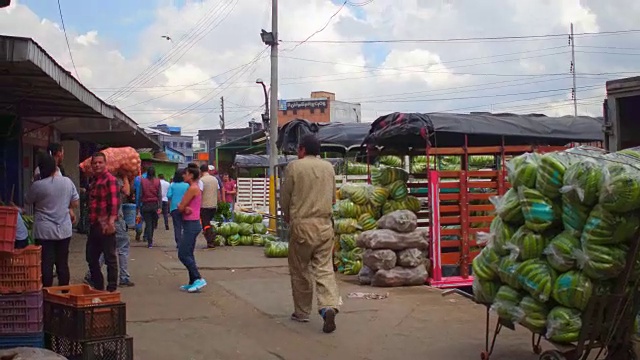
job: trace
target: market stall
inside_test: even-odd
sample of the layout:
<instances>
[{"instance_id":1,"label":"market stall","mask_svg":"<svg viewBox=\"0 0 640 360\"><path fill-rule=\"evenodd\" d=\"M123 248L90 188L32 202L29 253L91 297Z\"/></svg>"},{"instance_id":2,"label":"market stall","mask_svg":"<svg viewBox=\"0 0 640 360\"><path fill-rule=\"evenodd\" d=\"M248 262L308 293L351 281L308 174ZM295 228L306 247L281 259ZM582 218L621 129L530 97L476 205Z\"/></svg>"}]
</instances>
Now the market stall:
<instances>
[{"instance_id":1,"label":"market stall","mask_svg":"<svg viewBox=\"0 0 640 360\"><path fill-rule=\"evenodd\" d=\"M431 241L430 250L431 267L428 283L432 286L444 288L470 286L473 280L471 263L482 247L477 238L477 233L488 233L494 207L490 199L505 193L510 188L505 165L509 158L527 152L543 153L563 149L567 144L602 141L602 119L587 117L567 117L553 118L539 115L489 114L416 114L393 113L379 118L371 124L369 133L363 142L369 159L383 154L409 155L423 158L424 166L409 166L413 171L407 184L411 194L417 197L425 206L418 216L423 219L421 226L428 227ZM474 167L473 157L489 157L492 161ZM459 165L453 169L443 166L446 161L456 159Z\"/></svg>"}]
</instances>

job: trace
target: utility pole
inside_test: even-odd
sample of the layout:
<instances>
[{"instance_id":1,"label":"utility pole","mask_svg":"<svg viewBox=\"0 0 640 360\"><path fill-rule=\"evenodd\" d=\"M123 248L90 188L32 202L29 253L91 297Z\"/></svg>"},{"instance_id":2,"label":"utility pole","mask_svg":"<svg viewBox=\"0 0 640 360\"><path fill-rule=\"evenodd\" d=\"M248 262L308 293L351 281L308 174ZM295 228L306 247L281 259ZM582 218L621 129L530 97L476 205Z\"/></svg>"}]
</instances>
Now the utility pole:
<instances>
[{"instance_id":1,"label":"utility pole","mask_svg":"<svg viewBox=\"0 0 640 360\"><path fill-rule=\"evenodd\" d=\"M271 43L271 52L270 56L271 68L270 90L271 94L270 101L269 156L269 210L271 217L270 224L270 228L275 230L277 225L275 219L277 215L276 180L277 182L276 169L278 154L277 144L278 134L278 37L278 0L272 0L272 27L271 31L273 36Z\"/></svg>"},{"instance_id":2,"label":"utility pole","mask_svg":"<svg viewBox=\"0 0 640 360\"><path fill-rule=\"evenodd\" d=\"M570 34L569 41L571 48L571 54L572 58L571 63L571 71L573 80L572 95L574 110L574 116L576 117L578 116L577 103L577 96L576 77L575 54L575 43L574 30L573 23L571 23L570 28Z\"/></svg>"},{"instance_id":3,"label":"utility pole","mask_svg":"<svg viewBox=\"0 0 640 360\"><path fill-rule=\"evenodd\" d=\"M224 98L223 96L220 98L221 102L221 107L220 122L220 126L222 134L222 143L226 143L225 124L224 102Z\"/></svg>"}]
</instances>

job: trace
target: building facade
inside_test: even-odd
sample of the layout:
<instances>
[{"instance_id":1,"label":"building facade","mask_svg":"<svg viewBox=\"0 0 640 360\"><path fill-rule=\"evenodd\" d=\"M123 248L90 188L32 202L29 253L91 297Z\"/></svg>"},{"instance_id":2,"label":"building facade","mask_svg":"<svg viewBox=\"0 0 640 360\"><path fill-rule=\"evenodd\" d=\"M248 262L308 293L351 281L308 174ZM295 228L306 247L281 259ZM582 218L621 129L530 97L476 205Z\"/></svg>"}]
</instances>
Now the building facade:
<instances>
[{"instance_id":1,"label":"building facade","mask_svg":"<svg viewBox=\"0 0 640 360\"><path fill-rule=\"evenodd\" d=\"M184 167L189 162L193 161L193 136L181 135L181 127L169 126L165 124L161 124L154 127L148 128L153 136L157 138L166 152L166 148L174 150L184 155L184 161L179 164Z\"/></svg>"},{"instance_id":2,"label":"building facade","mask_svg":"<svg viewBox=\"0 0 640 360\"><path fill-rule=\"evenodd\" d=\"M310 98L283 100L279 100L278 117L278 127L296 119L305 119L312 122L323 123L335 122L346 123L361 123L361 105L358 103L352 103L335 100L335 93L318 91L312 92Z\"/></svg>"},{"instance_id":3,"label":"building facade","mask_svg":"<svg viewBox=\"0 0 640 360\"><path fill-rule=\"evenodd\" d=\"M215 129L199 130L198 133L199 147L207 150L208 152L210 161L215 161L215 148L221 144L233 141L259 131L262 130L262 124L252 120L247 128L235 128L225 129L224 132L220 129Z\"/></svg>"}]
</instances>

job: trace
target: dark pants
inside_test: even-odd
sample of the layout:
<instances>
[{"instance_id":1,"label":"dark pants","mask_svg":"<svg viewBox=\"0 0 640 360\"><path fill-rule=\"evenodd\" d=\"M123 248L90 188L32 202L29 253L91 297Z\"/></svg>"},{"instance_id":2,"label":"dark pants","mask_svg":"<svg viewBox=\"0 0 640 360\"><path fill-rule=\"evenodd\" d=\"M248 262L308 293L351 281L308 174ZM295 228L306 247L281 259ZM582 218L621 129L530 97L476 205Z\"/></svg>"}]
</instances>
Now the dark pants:
<instances>
[{"instance_id":1,"label":"dark pants","mask_svg":"<svg viewBox=\"0 0 640 360\"><path fill-rule=\"evenodd\" d=\"M106 235L102 233L102 227L98 224L92 224L90 229L86 246L86 258L91 276L91 282L96 290L104 290L104 279L101 271L100 260L100 256L104 253L104 260L107 267L107 291L114 291L117 289L118 279L118 267L116 251L116 234Z\"/></svg>"},{"instance_id":2,"label":"dark pants","mask_svg":"<svg viewBox=\"0 0 640 360\"><path fill-rule=\"evenodd\" d=\"M16 249L23 249L27 247L28 245L28 239L23 239L25 240L15 240L14 247Z\"/></svg>"},{"instance_id":3,"label":"dark pants","mask_svg":"<svg viewBox=\"0 0 640 360\"><path fill-rule=\"evenodd\" d=\"M171 211L171 214L173 222L174 232L174 236L176 243L178 247L183 237L183 219L182 214L179 210L175 209L175 210Z\"/></svg>"},{"instance_id":4,"label":"dark pants","mask_svg":"<svg viewBox=\"0 0 640 360\"><path fill-rule=\"evenodd\" d=\"M42 258L41 262L42 280L44 288L53 286L54 270L54 264L58 278L58 286L64 286L69 285L70 279L70 274L68 262L70 238L65 238L67 239L55 240L38 239L42 247Z\"/></svg>"},{"instance_id":5,"label":"dark pants","mask_svg":"<svg viewBox=\"0 0 640 360\"><path fill-rule=\"evenodd\" d=\"M152 245L153 241L154 231L157 226L159 218L157 210L159 210L157 206L148 205L144 204L141 211L141 214L144 221L144 238L148 243L148 245Z\"/></svg>"},{"instance_id":6,"label":"dark pants","mask_svg":"<svg viewBox=\"0 0 640 360\"><path fill-rule=\"evenodd\" d=\"M184 221L182 222L183 230L183 236L178 245L178 255L179 259L188 270L189 280L189 284L193 284L194 281L201 278L201 276L197 267L194 254L196 241L198 235L202 229L200 223L196 220L190 220Z\"/></svg>"},{"instance_id":7,"label":"dark pants","mask_svg":"<svg viewBox=\"0 0 640 360\"><path fill-rule=\"evenodd\" d=\"M163 201L162 204L162 213L166 230L169 230L169 204L167 201Z\"/></svg>"},{"instance_id":8,"label":"dark pants","mask_svg":"<svg viewBox=\"0 0 640 360\"><path fill-rule=\"evenodd\" d=\"M205 239L207 243L207 246L211 247L215 246L214 240L215 234L212 228L210 222L214 219L216 212L216 208L200 208L200 215L202 228L204 232Z\"/></svg>"}]
</instances>

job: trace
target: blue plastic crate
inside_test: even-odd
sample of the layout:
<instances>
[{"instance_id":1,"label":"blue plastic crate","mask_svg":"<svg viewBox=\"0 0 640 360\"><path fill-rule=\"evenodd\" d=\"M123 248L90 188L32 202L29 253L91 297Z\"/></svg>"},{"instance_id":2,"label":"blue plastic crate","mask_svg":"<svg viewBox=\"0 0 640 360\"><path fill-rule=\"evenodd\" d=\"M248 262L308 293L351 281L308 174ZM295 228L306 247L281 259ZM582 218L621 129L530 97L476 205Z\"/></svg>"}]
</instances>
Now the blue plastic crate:
<instances>
[{"instance_id":1,"label":"blue plastic crate","mask_svg":"<svg viewBox=\"0 0 640 360\"><path fill-rule=\"evenodd\" d=\"M0 336L0 349L6 349L18 347L25 347L44 348L44 333L36 333L38 334L30 335L8 336Z\"/></svg>"}]
</instances>

